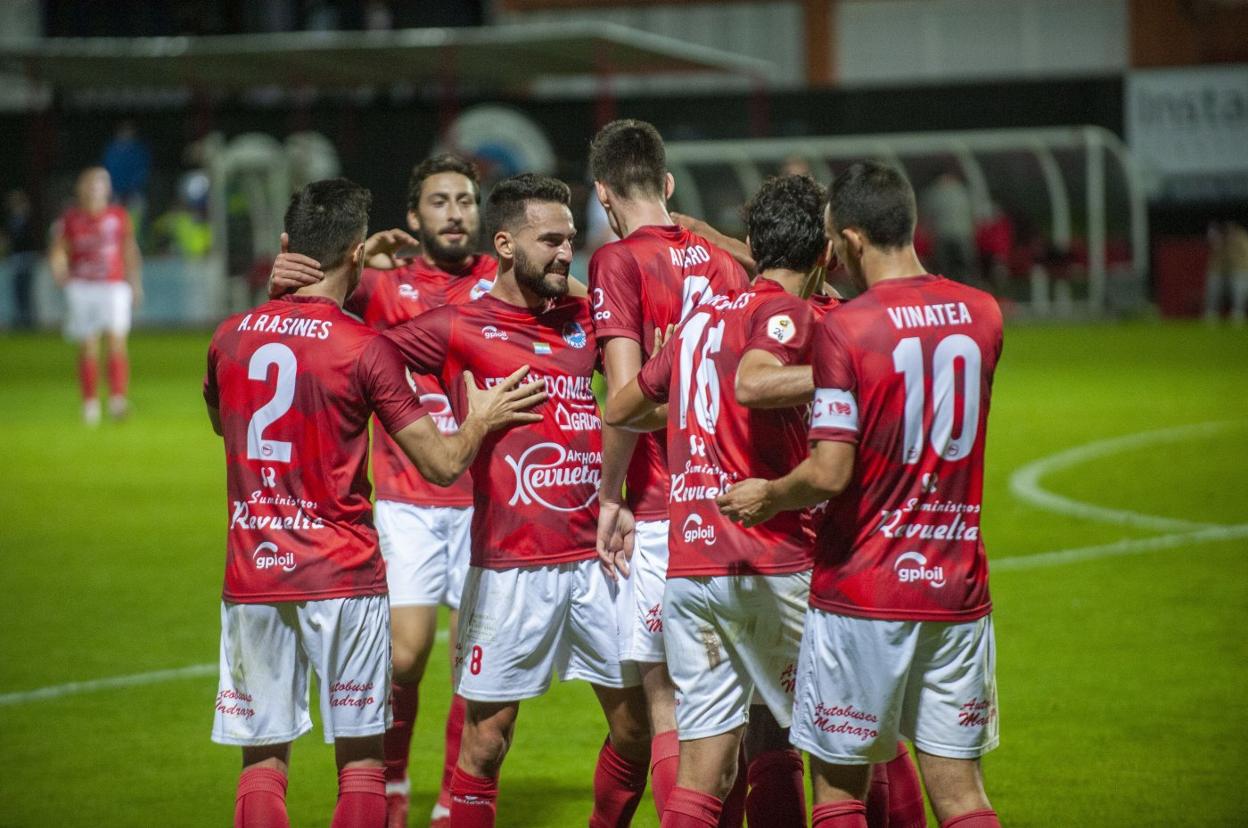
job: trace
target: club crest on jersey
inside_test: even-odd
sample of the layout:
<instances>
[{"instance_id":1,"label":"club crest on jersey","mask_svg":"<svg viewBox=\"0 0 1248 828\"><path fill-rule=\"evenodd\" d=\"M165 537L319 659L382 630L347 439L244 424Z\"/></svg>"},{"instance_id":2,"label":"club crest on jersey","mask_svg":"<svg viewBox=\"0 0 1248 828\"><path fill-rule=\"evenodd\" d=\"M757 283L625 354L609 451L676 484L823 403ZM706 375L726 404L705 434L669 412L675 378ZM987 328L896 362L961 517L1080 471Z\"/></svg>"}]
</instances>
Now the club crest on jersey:
<instances>
[{"instance_id":1,"label":"club crest on jersey","mask_svg":"<svg viewBox=\"0 0 1248 828\"><path fill-rule=\"evenodd\" d=\"M417 288L409 284L400 284L398 291L400 296L405 299L415 301L419 299L420 294Z\"/></svg>"},{"instance_id":2,"label":"club crest on jersey","mask_svg":"<svg viewBox=\"0 0 1248 828\"><path fill-rule=\"evenodd\" d=\"M293 572L296 566L293 552L281 553L279 547L274 543L266 541L258 545L252 554L253 560L258 570L264 570L279 566L285 572Z\"/></svg>"},{"instance_id":3,"label":"club crest on jersey","mask_svg":"<svg viewBox=\"0 0 1248 828\"><path fill-rule=\"evenodd\" d=\"M588 339L585 331L578 321L569 321L564 326L562 332L562 336L565 342L572 347L578 349L582 349L586 346Z\"/></svg>"},{"instance_id":4,"label":"club crest on jersey","mask_svg":"<svg viewBox=\"0 0 1248 828\"><path fill-rule=\"evenodd\" d=\"M552 347L547 343L538 341L534 341L532 345L534 353L538 355L552 355Z\"/></svg>"},{"instance_id":5,"label":"club crest on jersey","mask_svg":"<svg viewBox=\"0 0 1248 828\"><path fill-rule=\"evenodd\" d=\"M766 327L768 336L781 344L787 344L796 334L797 330L794 322L791 317L786 314L778 314L769 318Z\"/></svg>"},{"instance_id":6,"label":"club crest on jersey","mask_svg":"<svg viewBox=\"0 0 1248 828\"><path fill-rule=\"evenodd\" d=\"M894 569L901 583L926 583L933 588L942 588L945 584L945 575L942 566L928 567L926 557L917 551L912 551L901 554L894 563Z\"/></svg>"}]
</instances>

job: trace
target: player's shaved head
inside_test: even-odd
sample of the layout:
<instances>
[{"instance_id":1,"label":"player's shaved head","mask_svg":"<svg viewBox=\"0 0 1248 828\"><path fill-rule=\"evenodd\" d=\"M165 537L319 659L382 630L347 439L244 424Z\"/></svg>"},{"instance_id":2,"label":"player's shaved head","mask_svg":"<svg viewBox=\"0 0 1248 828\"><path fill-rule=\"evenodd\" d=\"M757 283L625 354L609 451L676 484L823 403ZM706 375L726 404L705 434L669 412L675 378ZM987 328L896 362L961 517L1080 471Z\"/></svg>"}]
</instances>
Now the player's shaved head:
<instances>
[{"instance_id":1,"label":"player's shaved head","mask_svg":"<svg viewBox=\"0 0 1248 828\"><path fill-rule=\"evenodd\" d=\"M552 177L530 173L524 173L503 180L496 184L489 197L486 206L486 222L492 234L501 231L514 232L522 227L527 219L527 206L531 202L556 203L570 208L571 196L570 189L566 183Z\"/></svg>"},{"instance_id":2,"label":"player's shaved head","mask_svg":"<svg viewBox=\"0 0 1248 828\"><path fill-rule=\"evenodd\" d=\"M472 184L476 199L480 202L480 183L477 168L471 161L452 153L441 153L427 158L414 167L409 179L408 196L408 209L416 212L419 208L424 183L429 177L442 173L455 173L465 176Z\"/></svg>"},{"instance_id":3,"label":"player's shaved head","mask_svg":"<svg viewBox=\"0 0 1248 828\"><path fill-rule=\"evenodd\" d=\"M894 167L874 161L856 162L835 177L829 189L828 210L832 230L839 233L842 229L853 228L863 233L873 246L884 249L896 249L912 244L916 217L916 205L914 191L904 173Z\"/></svg>"},{"instance_id":4,"label":"player's shaved head","mask_svg":"<svg viewBox=\"0 0 1248 828\"><path fill-rule=\"evenodd\" d=\"M626 119L611 122L602 128L590 142L590 168L593 179L606 186L623 199L648 198L664 198L667 169L665 149L662 138L654 126L644 121Z\"/></svg>"},{"instance_id":5,"label":"player's shaved head","mask_svg":"<svg viewBox=\"0 0 1248 828\"><path fill-rule=\"evenodd\" d=\"M311 257L319 262L323 271L328 272L341 266L355 245L362 241L367 232L368 216L371 205L371 192L344 177L312 182L292 195L284 220L285 230L289 236L289 251Z\"/></svg>"},{"instance_id":6,"label":"player's shaved head","mask_svg":"<svg viewBox=\"0 0 1248 828\"><path fill-rule=\"evenodd\" d=\"M776 267L805 273L815 267L827 244L823 214L826 196L824 188L807 175L789 175L769 178L743 209L750 249L759 273Z\"/></svg>"}]
</instances>

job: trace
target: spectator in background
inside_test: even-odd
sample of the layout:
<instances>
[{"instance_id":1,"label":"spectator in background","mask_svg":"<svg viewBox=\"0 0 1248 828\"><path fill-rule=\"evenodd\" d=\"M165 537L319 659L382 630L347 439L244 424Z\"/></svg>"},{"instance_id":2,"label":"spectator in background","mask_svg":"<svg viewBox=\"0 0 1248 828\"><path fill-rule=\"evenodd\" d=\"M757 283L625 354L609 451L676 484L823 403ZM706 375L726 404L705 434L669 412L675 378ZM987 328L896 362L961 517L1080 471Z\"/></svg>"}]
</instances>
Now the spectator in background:
<instances>
[{"instance_id":1,"label":"spectator in background","mask_svg":"<svg viewBox=\"0 0 1248 828\"><path fill-rule=\"evenodd\" d=\"M194 171L181 176L178 185L178 203L158 218L153 227L154 246L157 251L174 254L189 259L203 258L210 252L212 243L212 228L207 216L208 194L210 184L207 174L202 171Z\"/></svg>"},{"instance_id":2,"label":"spectator in background","mask_svg":"<svg viewBox=\"0 0 1248 828\"><path fill-rule=\"evenodd\" d=\"M1009 216L995 200L990 206L990 212L977 226L975 236L981 274L998 296L1003 295L1009 274L1008 265L1014 242L1014 224Z\"/></svg>"},{"instance_id":3,"label":"spectator in background","mask_svg":"<svg viewBox=\"0 0 1248 828\"><path fill-rule=\"evenodd\" d=\"M1225 293L1230 292L1230 321L1236 325L1243 325L1248 311L1248 230L1234 221L1211 222L1207 232L1210 254L1206 277L1205 300L1205 320L1212 323L1220 319Z\"/></svg>"},{"instance_id":4,"label":"spectator in background","mask_svg":"<svg viewBox=\"0 0 1248 828\"><path fill-rule=\"evenodd\" d=\"M11 268L14 304L14 328L31 329L35 322L31 297L31 287L41 245L35 231L31 201L25 192L15 188L7 193L4 200L3 226L0 230L0 251L7 259L7 264Z\"/></svg>"},{"instance_id":5,"label":"spectator in background","mask_svg":"<svg viewBox=\"0 0 1248 828\"><path fill-rule=\"evenodd\" d=\"M924 191L919 205L922 222L934 237L934 267L931 271L950 278L965 281L972 275L975 227L971 196L967 186L955 172L948 170L937 177Z\"/></svg>"},{"instance_id":6,"label":"spectator in background","mask_svg":"<svg viewBox=\"0 0 1248 828\"><path fill-rule=\"evenodd\" d=\"M147 144L139 137L133 121L125 120L120 123L112 140L106 145L103 155L103 167L107 170L112 182L113 193L117 200L129 212L131 221L137 232L144 224L147 188L151 170L151 153Z\"/></svg>"}]
</instances>

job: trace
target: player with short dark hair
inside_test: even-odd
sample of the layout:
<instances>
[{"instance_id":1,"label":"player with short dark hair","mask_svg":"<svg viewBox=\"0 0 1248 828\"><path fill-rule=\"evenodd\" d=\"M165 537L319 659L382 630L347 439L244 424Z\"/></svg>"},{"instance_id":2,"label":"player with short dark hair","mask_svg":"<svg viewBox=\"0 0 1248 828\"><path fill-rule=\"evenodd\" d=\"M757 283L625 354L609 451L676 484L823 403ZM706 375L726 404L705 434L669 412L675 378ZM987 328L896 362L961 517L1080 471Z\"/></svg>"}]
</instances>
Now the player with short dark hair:
<instances>
[{"instance_id":1,"label":"player with short dark hair","mask_svg":"<svg viewBox=\"0 0 1248 828\"><path fill-rule=\"evenodd\" d=\"M812 360L816 390L810 430L811 456L782 478L743 480L717 499L724 514L750 527L833 498L818 530L810 602L798 666L792 742L811 753L815 828L864 828L871 763L891 759L899 733L914 741L932 805L944 828L989 828L1000 825L984 793L979 757L998 744L994 645L985 551L980 531L985 437L991 385L1002 346L1002 319L996 301L986 293L926 272L913 249L914 195L903 174L882 164L863 161L841 173L830 188L826 219L835 252L863 293L827 315L816 332Z\"/></svg>"},{"instance_id":2,"label":"player with short dark hair","mask_svg":"<svg viewBox=\"0 0 1248 828\"><path fill-rule=\"evenodd\" d=\"M609 224L620 240L600 247L590 260L589 275L593 317L609 399L631 382L651 355L654 332L680 322L702 299L748 287L748 276L730 256L703 238L674 224L666 205L676 183L667 168L662 138L650 123L623 119L604 126L590 144L590 166L597 196L607 213ZM646 693L652 734L651 764L652 790L660 814L676 778L679 751L675 715L675 689L668 673L663 646L662 602L668 554L668 478L663 432L641 436L609 427L604 429L598 548L605 565L619 570L623 595L621 658L639 665ZM630 560L621 551L636 546ZM623 542L635 534L636 544ZM627 482L627 505L622 493Z\"/></svg>"},{"instance_id":3,"label":"player with short dark hair","mask_svg":"<svg viewBox=\"0 0 1248 828\"><path fill-rule=\"evenodd\" d=\"M309 184L293 196L284 221L291 249L327 263L324 280L225 320L216 330L209 349L204 395L214 430L224 437L230 503L226 574L221 613L220 681L213 732L214 741L242 746L244 769L239 781L235 825L286 824L285 794L291 741L312 727L308 711L308 669L318 674L325 739L334 743L339 771L339 796L334 825L382 825L385 817L382 735L386 726L389 683L389 618L385 569L371 520L370 489L365 467L369 415L373 414L426 478L447 486L468 468L488 431L541 418L523 411L546 398L538 383L516 387L525 372L519 369L489 391L471 389L459 432L442 435L408 384L402 359L392 343L342 310L341 305L359 281L371 197L367 190L343 178Z\"/></svg>"},{"instance_id":4,"label":"player with short dark hair","mask_svg":"<svg viewBox=\"0 0 1248 828\"><path fill-rule=\"evenodd\" d=\"M501 266L492 289L475 302L439 308L386 331L413 369L436 375L458 415L464 410L466 387L460 373L468 368L488 386L503 378L511 365L532 364L532 376L545 381L550 399L538 409L543 421L501 432L489 439L471 469L474 490L471 565L465 582L455 655L455 688L468 702L459 760L452 779L451 825L492 827L495 819L499 771L511 741L521 701L544 694L553 675L590 681L605 712L610 730L596 769L593 826L627 826L643 790L648 746L644 701L634 669L620 662L617 641L617 586L596 566L595 537L601 457L601 424L590 381L597 360L589 302L569 294L573 227L568 186L548 177L525 173L498 183L488 199L485 216ZM601 780L621 778L634 784L600 784Z\"/></svg>"}]
</instances>

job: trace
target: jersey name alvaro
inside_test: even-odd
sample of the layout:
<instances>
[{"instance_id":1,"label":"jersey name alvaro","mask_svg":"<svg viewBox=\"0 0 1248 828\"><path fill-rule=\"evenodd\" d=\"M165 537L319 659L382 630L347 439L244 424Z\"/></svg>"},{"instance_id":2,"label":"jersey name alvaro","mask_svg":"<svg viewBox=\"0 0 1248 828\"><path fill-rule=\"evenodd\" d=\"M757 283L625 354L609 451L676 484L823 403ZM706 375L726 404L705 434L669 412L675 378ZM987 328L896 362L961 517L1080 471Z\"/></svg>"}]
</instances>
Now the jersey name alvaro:
<instances>
[{"instance_id":1,"label":"jersey name alvaro","mask_svg":"<svg viewBox=\"0 0 1248 828\"><path fill-rule=\"evenodd\" d=\"M375 410L385 429L397 432L427 413L406 382L402 360L393 344L343 312L331 299L288 295L227 319L218 328L210 344L204 388L205 402L219 410L226 452L228 505L227 559L223 597L232 603L298 601L385 593L385 571L371 517L370 488L366 472L368 416Z\"/></svg>"},{"instance_id":2,"label":"jersey name alvaro","mask_svg":"<svg viewBox=\"0 0 1248 828\"><path fill-rule=\"evenodd\" d=\"M125 280L124 245L130 231L130 219L123 207L111 205L95 215L76 207L68 209L62 217L62 231L68 250L70 279L98 282L119 282Z\"/></svg>"},{"instance_id":3,"label":"jersey name alvaro","mask_svg":"<svg viewBox=\"0 0 1248 828\"><path fill-rule=\"evenodd\" d=\"M596 334L600 342L617 335L639 342L645 360L649 358L655 329L679 323L697 303L716 294L724 295L748 289L749 279L741 267L728 253L679 226L643 226L623 239L603 246L592 257L589 269L589 283ZM640 437L627 473L628 504L639 520L660 520L667 516L667 472L665 436L660 431Z\"/></svg>"},{"instance_id":4,"label":"jersey name alvaro","mask_svg":"<svg viewBox=\"0 0 1248 828\"><path fill-rule=\"evenodd\" d=\"M489 291L497 270L497 261L488 255L476 255L468 269L460 274L448 273L418 258L409 265L390 270L365 269L359 284L346 303L347 310L357 314L370 326L378 330L385 330L440 306L472 301ZM377 499L403 502L424 506L466 507L472 505L472 482L467 474L448 487L439 487L425 480L385 430L376 426L373 430L373 480ZM435 378L416 372L410 376L413 387L443 433L454 433L458 427L448 399Z\"/></svg>"},{"instance_id":5,"label":"jersey name alvaro","mask_svg":"<svg viewBox=\"0 0 1248 828\"><path fill-rule=\"evenodd\" d=\"M811 605L836 613L880 619L968 621L991 612L987 561L980 529L985 438L993 374L1002 349L1002 321L998 306L990 295L938 276L926 275L883 281L826 316L816 332L813 353L815 395L809 439L857 443L854 473L847 491L830 503L826 520L819 525Z\"/></svg>"},{"instance_id":6,"label":"jersey name alvaro","mask_svg":"<svg viewBox=\"0 0 1248 828\"><path fill-rule=\"evenodd\" d=\"M462 373L469 370L483 388L499 382L524 365L530 365L529 380L543 379L550 398L535 409L544 419L492 433L484 440L471 467L474 490L471 564L496 569L578 561L594 556L602 455L601 422L590 382L597 360L588 301L569 297L540 312L514 306L487 294L473 303L439 308L387 331L412 369L434 374L448 394L457 419L467 414L467 399Z\"/></svg>"},{"instance_id":7,"label":"jersey name alvaro","mask_svg":"<svg viewBox=\"0 0 1248 828\"><path fill-rule=\"evenodd\" d=\"M745 353L757 349L773 355L784 365L797 364L806 353L813 327L810 305L769 279L760 279L745 293L715 297L694 308L662 352L644 366L637 382L649 400L669 403L667 455L670 475L668 577L792 573L812 567L813 532L808 511L785 511L759 526L746 529L722 516L714 499L731 484L750 477L773 479L788 473L806 457L806 406L755 411L737 403L734 390L738 366Z\"/></svg>"}]
</instances>

